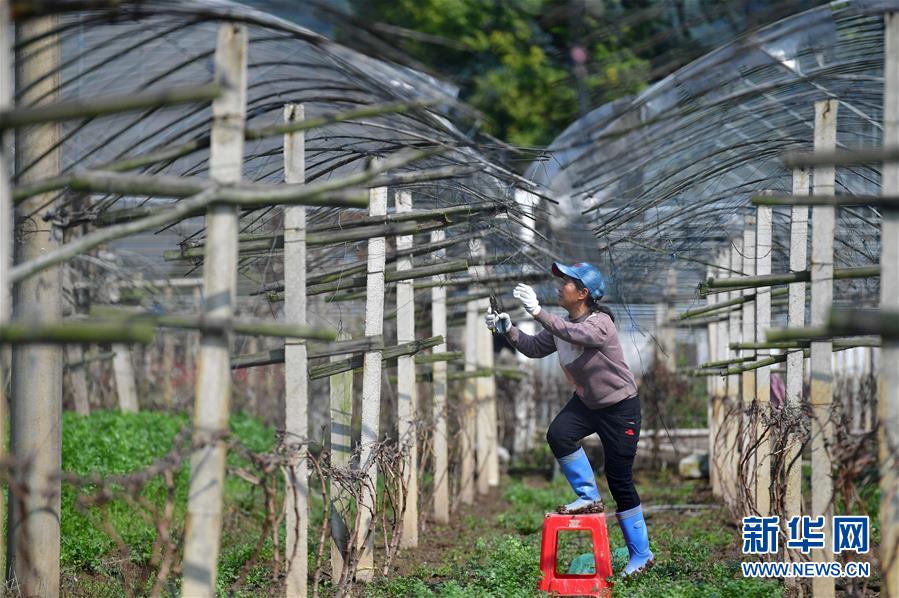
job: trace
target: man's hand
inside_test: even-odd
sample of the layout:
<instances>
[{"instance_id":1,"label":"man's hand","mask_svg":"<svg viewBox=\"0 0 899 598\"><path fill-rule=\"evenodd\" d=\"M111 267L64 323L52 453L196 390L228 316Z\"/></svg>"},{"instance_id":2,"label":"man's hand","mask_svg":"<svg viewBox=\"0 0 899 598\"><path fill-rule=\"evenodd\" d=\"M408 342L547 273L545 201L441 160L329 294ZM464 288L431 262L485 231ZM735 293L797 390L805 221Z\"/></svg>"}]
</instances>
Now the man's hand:
<instances>
[{"instance_id":1,"label":"man's hand","mask_svg":"<svg viewBox=\"0 0 899 598\"><path fill-rule=\"evenodd\" d=\"M513 291L513 296L521 301L525 309L530 315L535 316L539 313L540 309L539 303L535 291L528 285L521 283L519 283Z\"/></svg>"},{"instance_id":2,"label":"man's hand","mask_svg":"<svg viewBox=\"0 0 899 598\"><path fill-rule=\"evenodd\" d=\"M512 324L510 316L506 313L495 314L492 309L488 307L487 313L485 317L485 322L488 328L492 331L496 331L504 334L508 333L511 329Z\"/></svg>"}]
</instances>

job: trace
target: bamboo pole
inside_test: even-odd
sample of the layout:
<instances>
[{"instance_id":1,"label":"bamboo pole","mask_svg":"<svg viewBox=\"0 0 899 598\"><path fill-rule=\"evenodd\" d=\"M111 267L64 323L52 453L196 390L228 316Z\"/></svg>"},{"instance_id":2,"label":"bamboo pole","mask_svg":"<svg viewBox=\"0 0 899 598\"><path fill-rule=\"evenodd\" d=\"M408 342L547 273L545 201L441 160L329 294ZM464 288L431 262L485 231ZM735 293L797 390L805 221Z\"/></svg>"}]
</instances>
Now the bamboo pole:
<instances>
[{"instance_id":1,"label":"bamboo pole","mask_svg":"<svg viewBox=\"0 0 899 598\"><path fill-rule=\"evenodd\" d=\"M226 450L224 440L228 427L231 388L230 365L230 339L227 333L204 331L201 337L194 414L194 450L191 462L191 475L185 531L182 593L186 596L215 596L217 568L220 545ZM247 29L241 24L225 22L219 25L215 57L216 77L227 84L227 91L214 102L210 158L210 175L215 184L236 184L242 176L244 126L246 106L247 64ZM204 260L204 315L214 318L232 318L236 293L238 207L214 203L207 212L207 235L209 249Z\"/></svg>"},{"instance_id":2,"label":"bamboo pole","mask_svg":"<svg viewBox=\"0 0 899 598\"><path fill-rule=\"evenodd\" d=\"M222 92L222 86L217 82L162 90L157 90L121 95L101 96L92 98L61 102L47 105L22 107L0 111L0 129L24 128L31 125L44 124L69 120L89 118L132 111L186 103L208 102L220 96Z\"/></svg>"},{"instance_id":3,"label":"bamboo pole","mask_svg":"<svg viewBox=\"0 0 899 598\"><path fill-rule=\"evenodd\" d=\"M385 283L391 283L403 281L409 281L419 278L427 278L437 275L467 270L469 266L466 260L460 259L430 265L404 269L388 272L384 274ZM337 281L310 286L308 290L309 294L318 294L340 290L344 291L362 287L363 279L355 277L347 280Z\"/></svg>"},{"instance_id":4,"label":"bamboo pole","mask_svg":"<svg viewBox=\"0 0 899 598\"><path fill-rule=\"evenodd\" d=\"M327 345L315 345L307 348L307 359L316 359L348 354L361 354L376 348L384 349L383 338L379 337L363 337L359 339L334 342ZM272 349L240 356L233 358L231 364L231 369L239 369L284 363L284 348L280 349ZM344 335L337 338L350 338Z\"/></svg>"},{"instance_id":5,"label":"bamboo pole","mask_svg":"<svg viewBox=\"0 0 899 598\"><path fill-rule=\"evenodd\" d=\"M448 279L438 282L434 281L415 283L414 287L416 291L435 287L436 286L468 286L480 284L495 283L512 281L533 282L537 282L548 279L551 275L544 273L520 274L522 273L510 273L506 274L486 274L477 278L470 276Z\"/></svg>"},{"instance_id":6,"label":"bamboo pole","mask_svg":"<svg viewBox=\"0 0 899 598\"><path fill-rule=\"evenodd\" d=\"M755 349L775 349L798 350L810 347L811 340L807 338L788 341L741 343L730 343L734 349L750 348ZM848 339L838 339L834 338L833 343L835 347L840 346L846 348L857 347L880 346L879 329L878 330L878 336L854 336ZM827 329L834 334L830 334L827 336L836 336L836 331L831 328ZM790 331L801 330L807 330L804 328L797 328Z\"/></svg>"},{"instance_id":7,"label":"bamboo pole","mask_svg":"<svg viewBox=\"0 0 899 598\"><path fill-rule=\"evenodd\" d=\"M888 147L885 138L883 148L860 148L835 150L826 152L822 151L808 152L791 152L784 155L784 164L789 167L796 168L833 165L849 166L871 164L882 162L891 162L899 160L899 147ZM798 192L793 195L804 195Z\"/></svg>"},{"instance_id":8,"label":"bamboo pole","mask_svg":"<svg viewBox=\"0 0 899 598\"><path fill-rule=\"evenodd\" d=\"M415 360L416 365L420 365L451 362L464 362L464 351L439 351L438 349L442 347L446 343L442 343L435 346L433 353L416 355ZM440 338L445 338L442 334Z\"/></svg>"},{"instance_id":9,"label":"bamboo pole","mask_svg":"<svg viewBox=\"0 0 899 598\"><path fill-rule=\"evenodd\" d=\"M439 253L440 250L458 243L465 242L469 239L475 237L473 232L454 236L437 243L433 243L414 245L410 248L402 251L395 251L388 253L385 260L387 264L393 263L401 257L430 254L434 252L433 261L439 263L445 261L445 253ZM307 285L314 285L349 278L366 270L368 262L360 261L329 272L307 277ZM263 286L259 291L253 291L253 295L283 291L283 281L276 281ZM445 237L445 228L440 228L430 233L442 231Z\"/></svg>"},{"instance_id":10,"label":"bamboo pole","mask_svg":"<svg viewBox=\"0 0 899 598\"><path fill-rule=\"evenodd\" d=\"M770 434L761 428L762 423L770 414L770 367L763 367L756 370L756 396L761 420L755 428L755 440L757 448L756 483L754 488L756 509L763 516L769 516L771 512L771 453L772 447ZM773 215L772 208L767 206L758 206L756 212L756 275L765 275L771 273L773 244L772 233ZM761 339L771 325L771 287L760 287L756 293L756 339ZM763 348L755 350L758 358L764 359L770 355L770 350Z\"/></svg>"},{"instance_id":11,"label":"bamboo pole","mask_svg":"<svg viewBox=\"0 0 899 598\"><path fill-rule=\"evenodd\" d=\"M404 355L411 355L423 350L431 348L444 342L442 337L431 337L427 339L418 340L394 346L380 348L366 353L380 352L382 363L392 360ZM350 358L310 368L309 373L310 379L316 379L331 376L340 372L361 370L364 366L364 356L357 355Z\"/></svg>"},{"instance_id":12,"label":"bamboo pole","mask_svg":"<svg viewBox=\"0 0 899 598\"><path fill-rule=\"evenodd\" d=\"M438 228L448 227L447 222L437 219L394 222L352 227L345 230L332 230L326 227L311 227L307 232L307 246L323 246L365 240L376 237L426 233ZM262 252L266 253L283 249L283 235L255 234L243 234L239 240L238 250L242 253ZM171 261L194 259L202 255L205 245L200 243L195 246L164 252L164 259ZM283 282L274 283L274 290L279 290L279 286L283 287Z\"/></svg>"},{"instance_id":13,"label":"bamboo pole","mask_svg":"<svg viewBox=\"0 0 899 598\"><path fill-rule=\"evenodd\" d=\"M713 303L709 303L704 307L687 310L681 313L678 317L679 320L685 320L694 318L702 315L713 314L719 312L728 312L734 309L738 309L742 310L742 305L748 301L755 301L755 293L744 295L731 299L724 300L723 298ZM772 295L779 294L787 294L785 289L772 290ZM708 293L710 297L716 293ZM710 275L707 280L711 279Z\"/></svg>"},{"instance_id":14,"label":"bamboo pole","mask_svg":"<svg viewBox=\"0 0 899 598\"><path fill-rule=\"evenodd\" d=\"M379 350L366 352L363 359L364 365L363 375L360 453L360 466L366 478L361 497L358 540L361 552L356 573L357 580L370 581L374 575L374 559L373 554L374 540L371 528L376 506L377 470L372 451L379 438L379 427L381 392L382 355ZM384 236L368 239L368 263L365 332L366 336L382 335L383 331L383 312L385 292L385 282L384 277L386 245ZM381 187L370 190L369 208L371 216L381 216L387 213L387 188Z\"/></svg>"},{"instance_id":15,"label":"bamboo pole","mask_svg":"<svg viewBox=\"0 0 899 598\"><path fill-rule=\"evenodd\" d=\"M799 429L793 431L787 439L784 504L783 509L784 518L788 521L792 517L802 515L802 471L800 454L803 440ZM791 421L802 417L804 374L804 356L802 351L788 350L786 364L786 385L785 408ZM790 253L790 270L794 272L807 270L808 208L804 206L792 206L791 213ZM788 326L792 328L805 325L805 284L796 282L789 285ZM807 195L809 191L809 169L797 168L793 170L793 195ZM793 559L799 556L787 551L787 557Z\"/></svg>"},{"instance_id":16,"label":"bamboo pole","mask_svg":"<svg viewBox=\"0 0 899 598\"><path fill-rule=\"evenodd\" d=\"M741 357L732 358L699 364L697 367L701 369L711 369L752 361L755 357L749 357L739 356ZM738 350L742 347L743 343L731 343L731 349Z\"/></svg>"},{"instance_id":17,"label":"bamboo pole","mask_svg":"<svg viewBox=\"0 0 899 598\"><path fill-rule=\"evenodd\" d=\"M829 315L826 330L828 335L865 334L876 334L886 341L893 341L899 339L899 311L893 309L887 310L882 308L874 310L846 309L832 310Z\"/></svg>"},{"instance_id":18,"label":"bamboo pole","mask_svg":"<svg viewBox=\"0 0 899 598\"><path fill-rule=\"evenodd\" d=\"M464 385L462 407L458 410L459 418L460 452L460 498L462 503L470 505L474 503L475 491L475 457L474 453L475 431L474 412L476 392L476 383L474 379L468 379ZM464 368L465 372L473 372L477 369L476 365L477 353L477 327L479 322L477 301L469 301L466 306L464 356L465 362Z\"/></svg>"},{"instance_id":19,"label":"bamboo pole","mask_svg":"<svg viewBox=\"0 0 899 598\"><path fill-rule=\"evenodd\" d=\"M711 289L747 289L778 285L787 285L799 282L811 282L811 274L809 270L795 272L721 279L709 279L701 285L700 294L715 292ZM868 265L833 269L833 280L879 277L881 269L879 265Z\"/></svg>"},{"instance_id":20,"label":"bamboo pole","mask_svg":"<svg viewBox=\"0 0 899 598\"><path fill-rule=\"evenodd\" d=\"M810 403L812 411L811 438L812 483L811 488L811 517L825 516L828 522L833 513L832 503L833 487L829 449L833 437L831 415L832 397L832 346L830 340L818 340L810 344L811 380ZM812 291L810 321L812 326L824 325L832 303L834 270L833 265L833 249L835 210L834 206L817 206L812 209L812 249L810 266ZM814 146L816 150L832 151L836 142L836 123L838 103L835 99L815 102L815 125ZM835 179L834 167L815 167L813 193L817 195L833 195ZM813 578L812 591L816 598L834 596L834 579ZM812 550L812 559L818 561L833 561L830 535L825 534L826 549Z\"/></svg>"},{"instance_id":21,"label":"bamboo pole","mask_svg":"<svg viewBox=\"0 0 899 598\"><path fill-rule=\"evenodd\" d=\"M434 485L433 504L434 519L438 523L445 524L449 522L449 504L448 438L447 419L447 365L445 361L434 361L432 368L433 418ZM445 338L447 334L446 289L442 286L434 286L431 291L432 306L431 311L431 326L432 336L441 336ZM431 233L431 246L437 246L445 242L445 230L438 230ZM445 342L434 348L434 354L446 354L447 347ZM443 260L446 251L441 248L435 252L434 259ZM438 284L444 276L436 275L432 280ZM460 352L454 352L459 356L465 354Z\"/></svg>"},{"instance_id":22,"label":"bamboo pole","mask_svg":"<svg viewBox=\"0 0 899 598\"><path fill-rule=\"evenodd\" d=\"M198 315L188 314L156 314L139 310L103 305L93 305L90 311L91 315L106 320L137 324L143 323L158 327L197 330L216 333L231 333L250 336L261 336L329 341L336 339L336 333L333 329L313 327L301 324L253 319L216 317L202 313Z\"/></svg>"},{"instance_id":23,"label":"bamboo pole","mask_svg":"<svg viewBox=\"0 0 899 598\"><path fill-rule=\"evenodd\" d=\"M406 489L405 496L401 496L403 508L401 547L410 548L418 546L418 498L416 406L417 399L416 392L415 365L413 356L402 356L397 359L397 407L398 443L406 450L403 469L404 485ZM397 344L415 340L415 308L414 293L411 280L396 283ZM407 191L398 191L395 195L396 216L401 218L412 212L412 193ZM396 236L396 250L404 250L413 246L413 237L410 235ZM413 268L412 257L404 257L397 260L396 270L398 274Z\"/></svg>"},{"instance_id":24,"label":"bamboo pole","mask_svg":"<svg viewBox=\"0 0 899 598\"><path fill-rule=\"evenodd\" d=\"M285 561L287 568L285 593L288 598L307 596L308 552L308 477L307 472L308 406L307 349L304 339L286 339L284 348L285 362L285 438L288 450L289 462L286 470L288 481L285 500L285 524L286 528ZM302 206L285 206L284 211L284 224L285 320L304 327L307 322L306 271L306 208ZM284 175L286 184L302 184L305 180L305 138L302 132L291 132L284 135ZM287 104L284 109L284 122L289 124L304 120L304 105Z\"/></svg>"},{"instance_id":25,"label":"bamboo pole","mask_svg":"<svg viewBox=\"0 0 899 598\"><path fill-rule=\"evenodd\" d=\"M371 184L376 180L386 180L393 182L414 178L403 173L384 178L378 177L389 168L395 168L428 155L428 152L403 152L363 171L342 178L305 185L253 186L241 189L233 185L209 186L207 182L188 183L187 179L177 179L172 186L179 188L179 195L187 198L151 216L135 221L100 229L82 237L76 241L28 262L15 266L10 273L11 281L16 282L102 244L137 233L150 228L159 227L176 222L195 213L198 209L213 206L210 210L224 209L228 206L307 205L326 205L340 207L364 207L366 200L354 193L340 195L346 188L365 183ZM165 194L162 188L153 189L152 185L141 190L141 194ZM138 192L129 182L118 191L126 194ZM120 176L113 173L106 173L106 179ZM101 190L113 192L110 187L101 185ZM151 182L158 177L147 177ZM196 194L189 194L194 189Z\"/></svg>"},{"instance_id":26,"label":"bamboo pole","mask_svg":"<svg viewBox=\"0 0 899 598\"><path fill-rule=\"evenodd\" d=\"M352 369L329 376L330 418L330 446L332 467L340 469L349 468L352 450L352 433L353 374ZM331 540L331 561L332 579L339 581L344 567L344 559L349 543L349 531L345 519L350 512L352 500L350 495L342 485L331 482L329 513ZM339 336L339 343L350 342L350 335L343 330ZM331 364L341 360L338 353L330 358Z\"/></svg>"},{"instance_id":27,"label":"bamboo pole","mask_svg":"<svg viewBox=\"0 0 899 598\"><path fill-rule=\"evenodd\" d=\"M757 205L777 206L784 205L819 206L824 205L835 208L856 207L872 207L885 210L894 210L899 209L899 196L853 195L827 195L813 194L805 196L786 195L756 196L752 198L752 204Z\"/></svg>"},{"instance_id":28,"label":"bamboo pole","mask_svg":"<svg viewBox=\"0 0 899 598\"><path fill-rule=\"evenodd\" d=\"M456 272L467 269L468 265L465 260L452 260L447 263L418 267L398 273L394 271L385 272L386 285L391 286L400 280L405 280L431 277L437 274ZM347 292L340 294L335 294L329 297L329 302L351 301L365 298L367 294L364 290L353 290L353 288L340 289ZM395 311L385 314L385 319L391 319L396 317ZM276 293L270 296L270 301L276 301L280 298ZM424 283L425 288L433 288L433 283ZM413 288L418 291L418 283L414 283ZM319 288L329 288L333 285L329 285Z\"/></svg>"},{"instance_id":29,"label":"bamboo pole","mask_svg":"<svg viewBox=\"0 0 899 598\"><path fill-rule=\"evenodd\" d=\"M741 448L747 452L754 443L754 438L748 417L749 409L756 399L755 375L753 371L743 368L741 379L741 407L742 415ZM754 276L757 256L756 249L756 219L754 215L746 215L743 239L743 251L742 270L746 276ZM746 456L745 452L741 458L748 468L744 473L748 476L745 484L751 496L741 496L741 502L747 513L756 508L755 494L757 453ZM755 306L748 302L743 304L742 315L742 333L741 338L743 342L755 340L756 327L755 322ZM740 352L743 357L749 357L755 360L755 351L751 349L745 349ZM743 289L744 296L752 292L748 289Z\"/></svg>"},{"instance_id":30,"label":"bamboo pole","mask_svg":"<svg viewBox=\"0 0 899 598\"><path fill-rule=\"evenodd\" d=\"M30 320L21 321L15 320L0 328L0 343L11 344L55 344L78 343L138 343L147 344L153 341L153 330L151 326L141 323L131 323L125 324L115 321L91 320L68 320L54 321L38 324Z\"/></svg>"},{"instance_id":31,"label":"bamboo pole","mask_svg":"<svg viewBox=\"0 0 899 598\"><path fill-rule=\"evenodd\" d=\"M349 217L345 219L338 216L337 221L322 224L315 227L315 232L332 231L344 231L355 228L383 224L393 224L403 222L436 220L441 221L445 224L453 224L465 220L452 218L458 216L472 216L476 214L500 212L501 207L494 204L472 205L465 205L419 210L405 210L401 212L388 213L382 216L356 216L356 213L349 213ZM397 248L396 252L411 253L412 246L401 249Z\"/></svg>"},{"instance_id":32,"label":"bamboo pole","mask_svg":"<svg viewBox=\"0 0 899 598\"><path fill-rule=\"evenodd\" d=\"M281 204L326 205L338 207L364 207L364 199L360 194L343 192L347 188L361 186L375 187L387 184L398 186L464 176L472 173L474 168L462 166L446 166L435 168L386 174L368 169L336 179L303 186L279 185L246 182L232 185L219 185L212 202L247 207ZM63 176L65 188L84 193L139 195L179 198L190 197L210 188L209 181L199 177L184 177L168 175L131 174L99 170L81 170ZM401 152L383 161L384 172L435 154L434 150L410 150ZM13 196L16 202L23 195L14 191ZM61 185L46 185L57 189Z\"/></svg>"},{"instance_id":33,"label":"bamboo pole","mask_svg":"<svg viewBox=\"0 0 899 598\"><path fill-rule=\"evenodd\" d=\"M326 114L320 117L306 120L288 125L284 124L258 129L245 128L245 139L262 139L268 137L278 137L286 133L304 131L358 118L389 113L401 113L417 106L424 107L430 104L427 100L423 102L403 102L369 106L338 113ZM127 156L98 166L97 170L117 172L124 172L158 163L171 161L209 147L210 136L206 134L198 138L185 143L167 146L133 156ZM65 188L71 179L69 174L40 180L28 185L19 185L14 192L14 201L18 202L33 195Z\"/></svg>"},{"instance_id":34,"label":"bamboo pole","mask_svg":"<svg viewBox=\"0 0 899 598\"><path fill-rule=\"evenodd\" d=\"M896 454L899 443L899 338L885 339L880 353L881 361L878 369L879 409L880 424L878 429L881 502L880 507L881 542L880 553L884 595L899 595L899 503L899 459ZM884 129L883 144L886 148L899 146L899 13L885 13L885 48ZM881 254L882 277L880 306L882 310L899 310L899 214L895 210L882 213ZM892 159L884 163L882 169L882 192L884 196L899 195L899 163Z\"/></svg>"},{"instance_id":35,"label":"bamboo pole","mask_svg":"<svg viewBox=\"0 0 899 598\"><path fill-rule=\"evenodd\" d=\"M8 566L23 596L55 596L59 594L60 517L61 419L63 351L61 345L29 344L14 347L12 352L10 437L12 455L19 463L28 463L28 467L15 471L16 484L29 490L26 496L12 502L8 531ZM58 96L60 51L57 31L58 17L48 17L18 24L19 38L40 40L23 48L17 58L16 84L25 91L19 100L22 105L32 105L38 97L44 104L55 102ZM60 131L56 124L44 124L18 131L15 157L21 180L26 183L35 179L38 172L54 174L60 172L62 157L58 146ZM18 283L13 290L13 312L20 321L45 322L58 320L62 312L61 272L56 267L31 280ZM15 237L17 262L41 258L58 246L60 234L49 226L20 226ZM41 195L17 206L23 222L41 222L53 206L53 198ZM12 268L6 284L15 284Z\"/></svg>"}]
</instances>

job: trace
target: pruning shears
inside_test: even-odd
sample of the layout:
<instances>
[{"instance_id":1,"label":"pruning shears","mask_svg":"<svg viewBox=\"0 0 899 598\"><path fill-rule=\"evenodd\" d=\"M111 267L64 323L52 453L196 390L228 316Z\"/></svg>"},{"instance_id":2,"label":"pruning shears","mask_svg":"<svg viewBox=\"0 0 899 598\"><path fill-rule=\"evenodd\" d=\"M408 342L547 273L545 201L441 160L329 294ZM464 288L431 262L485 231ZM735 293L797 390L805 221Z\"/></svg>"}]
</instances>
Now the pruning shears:
<instances>
[{"instance_id":1,"label":"pruning shears","mask_svg":"<svg viewBox=\"0 0 899 598\"><path fill-rule=\"evenodd\" d=\"M491 294L489 298L491 312L496 316L501 312L500 304L495 295ZM496 328L492 329L493 334L496 334L497 332Z\"/></svg>"},{"instance_id":2,"label":"pruning shears","mask_svg":"<svg viewBox=\"0 0 899 598\"><path fill-rule=\"evenodd\" d=\"M501 313L501 309L498 301L495 295L491 294L489 297L490 307L493 313L497 314Z\"/></svg>"}]
</instances>

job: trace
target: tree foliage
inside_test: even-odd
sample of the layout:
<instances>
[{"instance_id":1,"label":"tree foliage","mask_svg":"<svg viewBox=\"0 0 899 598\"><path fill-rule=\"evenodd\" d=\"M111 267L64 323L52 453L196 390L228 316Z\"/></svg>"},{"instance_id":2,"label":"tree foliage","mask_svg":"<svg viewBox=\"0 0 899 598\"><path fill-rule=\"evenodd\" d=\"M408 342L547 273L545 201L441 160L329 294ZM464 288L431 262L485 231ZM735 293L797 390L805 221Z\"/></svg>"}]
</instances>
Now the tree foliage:
<instances>
[{"instance_id":1,"label":"tree foliage","mask_svg":"<svg viewBox=\"0 0 899 598\"><path fill-rule=\"evenodd\" d=\"M523 146L544 145L585 112L609 101L637 93L651 82L750 29L816 5L821 0L346 0L353 18L335 31L341 42L394 59L409 57L411 66L426 69L459 85L462 99L484 114L483 130L510 143Z\"/></svg>"},{"instance_id":2,"label":"tree foliage","mask_svg":"<svg viewBox=\"0 0 899 598\"><path fill-rule=\"evenodd\" d=\"M650 71L649 62L639 57L615 34L582 41L587 31L606 30L600 20L607 11L600 2L600 11L587 11L584 3L553 0L519 0L508 2L485 0L352 0L352 7L360 22L389 24L398 28L380 28L382 35L393 34L396 45L415 60L452 79L461 87L461 98L483 113L485 131L518 146L544 145L587 108L636 92L647 84Z\"/></svg>"}]
</instances>

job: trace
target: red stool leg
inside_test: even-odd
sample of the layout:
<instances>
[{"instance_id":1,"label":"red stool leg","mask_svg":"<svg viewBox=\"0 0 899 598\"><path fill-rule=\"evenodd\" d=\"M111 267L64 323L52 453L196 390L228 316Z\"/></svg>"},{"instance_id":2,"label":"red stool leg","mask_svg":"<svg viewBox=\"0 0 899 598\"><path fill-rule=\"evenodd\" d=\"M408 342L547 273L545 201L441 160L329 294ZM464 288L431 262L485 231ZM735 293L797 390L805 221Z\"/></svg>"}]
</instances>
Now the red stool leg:
<instances>
[{"instance_id":1,"label":"red stool leg","mask_svg":"<svg viewBox=\"0 0 899 598\"><path fill-rule=\"evenodd\" d=\"M610 595L612 586L606 579L612 575L607 529L604 514L570 515L562 515L551 513L546 515L543 528L541 546L541 570L543 575L537 589L563 596L584 595L602 597ZM564 531L589 531L591 535L596 569L595 574L589 575L577 575L557 572L555 568L559 533Z\"/></svg>"}]
</instances>

